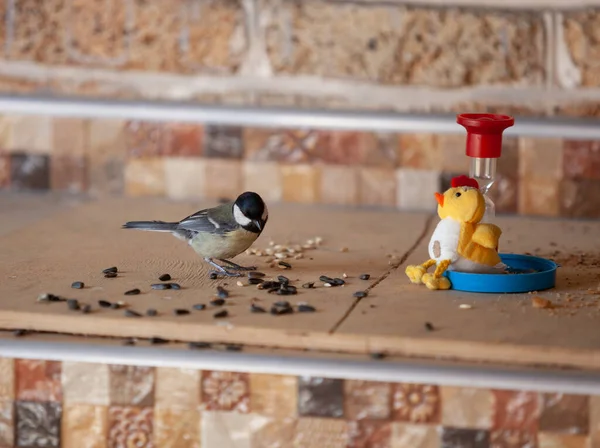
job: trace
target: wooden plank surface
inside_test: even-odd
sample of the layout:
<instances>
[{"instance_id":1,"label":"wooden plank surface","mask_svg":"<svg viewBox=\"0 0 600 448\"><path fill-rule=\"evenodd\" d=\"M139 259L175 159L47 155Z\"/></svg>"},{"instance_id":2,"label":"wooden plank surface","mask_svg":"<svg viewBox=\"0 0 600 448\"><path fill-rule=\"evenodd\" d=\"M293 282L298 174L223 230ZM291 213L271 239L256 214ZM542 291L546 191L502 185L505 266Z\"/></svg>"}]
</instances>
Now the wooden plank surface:
<instances>
[{"instance_id":1,"label":"wooden plank surface","mask_svg":"<svg viewBox=\"0 0 600 448\"><path fill-rule=\"evenodd\" d=\"M360 213L323 207L271 206L269 225L255 246L266 248L271 240L278 243L295 242L303 243L307 238L322 237L325 243L320 249L307 252L304 259L290 261L294 268L289 271L269 268L261 257L241 256L235 260L242 264L253 264L270 276L285 274L298 286L305 282L318 280L320 275L341 276L344 272L349 276L346 287L300 290L297 296L284 297L292 303L307 302L316 307L318 312L279 316L251 314L248 306L254 297L268 309L272 303L282 297L270 295L251 286L237 287L236 280L212 281L207 278L207 265L183 243L167 234L121 230L120 225L127 220L148 219L177 220L201 207L195 204L145 200L117 200L110 202L90 203L0 237L0 327L119 337L158 337L182 341L205 340L291 348L314 348L365 352L353 341L338 341L329 333L345 315L353 303L353 292L374 283L389 270L389 252L401 257L417 239L425 226L426 216L383 212ZM173 308L189 308L198 303L208 304L218 284L226 285L231 294L227 307L230 317L219 321L213 318L214 310L194 311L188 316L173 316ZM68 310L64 303L36 303L37 296L45 291L90 303L97 310L87 316ZM126 318L121 310L98 309L96 302L101 299L126 301L132 309L143 313L148 308L158 309L159 317ZM149 288L162 273L168 273L184 288L179 291L154 291ZM115 279L103 279L102 269L117 265L122 273ZM137 296L123 296L124 291L138 287L144 292ZM87 287L82 290L70 289L72 281L83 281ZM365 271L373 275L368 283L356 277ZM339 251L342 246L348 247L348 252Z\"/></svg>"},{"instance_id":2,"label":"wooden plank surface","mask_svg":"<svg viewBox=\"0 0 600 448\"><path fill-rule=\"evenodd\" d=\"M549 364L576 367L600 368L600 222L581 222L506 218L498 221L504 232L501 242L501 252L530 253L556 259L562 266L558 271L557 288L546 292L510 295L431 291L410 283L404 273L405 265L425 262L427 258L427 244L433 227L438 221L434 221L428 235L403 266L393 272L377 289L378 294L362 300L337 331L337 336L364 337L371 350L384 351L401 355L437 357L475 361L504 362L515 364ZM534 296L552 300L554 309L538 309L531 305ZM436 331L427 331L425 322L433 323ZM471 305L472 309L460 309L461 304Z\"/></svg>"}]
</instances>

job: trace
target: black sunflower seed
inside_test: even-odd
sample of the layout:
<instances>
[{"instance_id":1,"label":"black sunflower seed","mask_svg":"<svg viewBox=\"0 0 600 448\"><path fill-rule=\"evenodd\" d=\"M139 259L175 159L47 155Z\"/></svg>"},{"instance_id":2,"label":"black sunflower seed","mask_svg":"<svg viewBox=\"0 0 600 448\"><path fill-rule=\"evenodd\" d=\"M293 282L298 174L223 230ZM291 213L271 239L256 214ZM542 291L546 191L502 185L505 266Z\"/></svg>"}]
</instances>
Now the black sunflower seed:
<instances>
[{"instance_id":1,"label":"black sunflower seed","mask_svg":"<svg viewBox=\"0 0 600 448\"><path fill-rule=\"evenodd\" d=\"M213 306L221 306L225 304L225 300L220 298L215 298L217 299L213 299L208 303Z\"/></svg>"},{"instance_id":2,"label":"black sunflower seed","mask_svg":"<svg viewBox=\"0 0 600 448\"><path fill-rule=\"evenodd\" d=\"M264 280L261 278L249 278L248 281L249 284L256 285L264 283Z\"/></svg>"},{"instance_id":3,"label":"black sunflower seed","mask_svg":"<svg viewBox=\"0 0 600 448\"><path fill-rule=\"evenodd\" d=\"M380 360L385 358L386 356L386 354L382 352L374 352L369 354L372 359Z\"/></svg>"},{"instance_id":4,"label":"black sunflower seed","mask_svg":"<svg viewBox=\"0 0 600 448\"><path fill-rule=\"evenodd\" d=\"M103 274L113 273L117 273L118 272L118 268L115 266L107 268L102 271Z\"/></svg>"},{"instance_id":5,"label":"black sunflower seed","mask_svg":"<svg viewBox=\"0 0 600 448\"><path fill-rule=\"evenodd\" d=\"M360 280L369 280L370 278L370 274L361 274L359 277Z\"/></svg>"},{"instance_id":6,"label":"black sunflower seed","mask_svg":"<svg viewBox=\"0 0 600 448\"><path fill-rule=\"evenodd\" d=\"M137 288L136 288L129 290L124 293L124 295L137 295L141 293L141 290Z\"/></svg>"},{"instance_id":7,"label":"black sunflower seed","mask_svg":"<svg viewBox=\"0 0 600 448\"><path fill-rule=\"evenodd\" d=\"M112 304L111 302L104 300L99 300L98 303L99 306L103 308L110 308Z\"/></svg>"},{"instance_id":8,"label":"black sunflower seed","mask_svg":"<svg viewBox=\"0 0 600 448\"><path fill-rule=\"evenodd\" d=\"M181 286L177 283L169 283L170 289L175 290L180 290L181 288Z\"/></svg>"},{"instance_id":9,"label":"black sunflower seed","mask_svg":"<svg viewBox=\"0 0 600 448\"><path fill-rule=\"evenodd\" d=\"M243 347L241 345L235 344L227 344L225 347L226 351L242 351Z\"/></svg>"},{"instance_id":10,"label":"black sunflower seed","mask_svg":"<svg viewBox=\"0 0 600 448\"><path fill-rule=\"evenodd\" d=\"M114 272L111 271L104 274L104 277L107 278L114 278L118 276L118 273L116 271Z\"/></svg>"},{"instance_id":11,"label":"black sunflower seed","mask_svg":"<svg viewBox=\"0 0 600 448\"><path fill-rule=\"evenodd\" d=\"M261 278L265 277L265 274L261 272L257 271L251 271L247 273L248 278Z\"/></svg>"},{"instance_id":12,"label":"black sunflower seed","mask_svg":"<svg viewBox=\"0 0 600 448\"><path fill-rule=\"evenodd\" d=\"M432 323L428 322L425 322L425 326L426 330L431 331L433 331L435 329Z\"/></svg>"},{"instance_id":13,"label":"black sunflower seed","mask_svg":"<svg viewBox=\"0 0 600 448\"><path fill-rule=\"evenodd\" d=\"M319 277L319 279L321 282L333 284L334 283L334 279L330 277L323 275Z\"/></svg>"},{"instance_id":14,"label":"black sunflower seed","mask_svg":"<svg viewBox=\"0 0 600 448\"><path fill-rule=\"evenodd\" d=\"M358 298L363 298L367 297L368 293L365 291L358 291L353 294L353 297Z\"/></svg>"},{"instance_id":15,"label":"black sunflower seed","mask_svg":"<svg viewBox=\"0 0 600 448\"><path fill-rule=\"evenodd\" d=\"M209 278L213 280L217 279L218 277L217 273L213 272L212 272L209 274Z\"/></svg>"},{"instance_id":16,"label":"black sunflower seed","mask_svg":"<svg viewBox=\"0 0 600 448\"><path fill-rule=\"evenodd\" d=\"M171 280L171 278L170 274L163 274L159 276L159 280L162 281L167 281Z\"/></svg>"},{"instance_id":17,"label":"black sunflower seed","mask_svg":"<svg viewBox=\"0 0 600 448\"><path fill-rule=\"evenodd\" d=\"M272 281L266 281L264 282L258 286L258 289L266 289L268 290L274 288L278 288L281 286L280 282Z\"/></svg>"},{"instance_id":18,"label":"black sunflower seed","mask_svg":"<svg viewBox=\"0 0 600 448\"><path fill-rule=\"evenodd\" d=\"M146 310L146 315L152 317L157 316L158 313L156 309L151 309L153 308Z\"/></svg>"},{"instance_id":19,"label":"black sunflower seed","mask_svg":"<svg viewBox=\"0 0 600 448\"><path fill-rule=\"evenodd\" d=\"M286 269L291 269L292 267L292 265L288 263L283 261L279 261L278 264L280 266Z\"/></svg>"},{"instance_id":20,"label":"black sunflower seed","mask_svg":"<svg viewBox=\"0 0 600 448\"><path fill-rule=\"evenodd\" d=\"M345 281L343 279L339 278L334 278L333 281L333 285L336 286L340 286L345 284Z\"/></svg>"},{"instance_id":21,"label":"black sunflower seed","mask_svg":"<svg viewBox=\"0 0 600 448\"><path fill-rule=\"evenodd\" d=\"M71 284L71 288L78 289L83 289L84 287L84 283L80 281L76 281Z\"/></svg>"},{"instance_id":22,"label":"black sunflower seed","mask_svg":"<svg viewBox=\"0 0 600 448\"><path fill-rule=\"evenodd\" d=\"M197 304L193 305L193 308L197 310L203 310L207 307L206 306L205 304Z\"/></svg>"},{"instance_id":23,"label":"black sunflower seed","mask_svg":"<svg viewBox=\"0 0 600 448\"><path fill-rule=\"evenodd\" d=\"M314 288L314 282L307 282L302 285L302 288L309 289L310 289Z\"/></svg>"},{"instance_id":24,"label":"black sunflower seed","mask_svg":"<svg viewBox=\"0 0 600 448\"><path fill-rule=\"evenodd\" d=\"M219 285L216 289L217 291L216 296L219 298L224 299L229 297L229 292L222 287L220 286Z\"/></svg>"},{"instance_id":25,"label":"black sunflower seed","mask_svg":"<svg viewBox=\"0 0 600 448\"><path fill-rule=\"evenodd\" d=\"M113 302L112 304L111 302L110 308L113 309L119 309L121 308L121 304L117 302Z\"/></svg>"},{"instance_id":26,"label":"black sunflower seed","mask_svg":"<svg viewBox=\"0 0 600 448\"><path fill-rule=\"evenodd\" d=\"M152 284L151 287L152 289L157 290L166 290L171 289L171 285L169 284Z\"/></svg>"},{"instance_id":27,"label":"black sunflower seed","mask_svg":"<svg viewBox=\"0 0 600 448\"><path fill-rule=\"evenodd\" d=\"M26 335L27 334L27 330L23 329L16 329L14 330L13 331L13 336L17 337L21 337Z\"/></svg>"},{"instance_id":28,"label":"black sunflower seed","mask_svg":"<svg viewBox=\"0 0 600 448\"><path fill-rule=\"evenodd\" d=\"M293 313L293 308L289 307L282 307L275 306L271 307L270 312L273 315L278 315L289 314Z\"/></svg>"},{"instance_id":29,"label":"black sunflower seed","mask_svg":"<svg viewBox=\"0 0 600 448\"><path fill-rule=\"evenodd\" d=\"M91 312L91 305L87 304L81 308L81 310L83 314L87 314Z\"/></svg>"},{"instance_id":30,"label":"black sunflower seed","mask_svg":"<svg viewBox=\"0 0 600 448\"><path fill-rule=\"evenodd\" d=\"M250 309L251 312L254 313L266 313L266 312L265 308L255 304L251 304Z\"/></svg>"},{"instance_id":31,"label":"black sunflower seed","mask_svg":"<svg viewBox=\"0 0 600 448\"><path fill-rule=\"evenodd\" d=\"M187 309L175 309L174 308L173 313L178 316L185 315L191 314L189 313L191 312Z\"/></svg>"},{"instance_id":32,"label":"black sunflower seed","mask_svg":"<svg viewBox=\"0 0 600 448\"><path fill-rule=\"evenodd\" d=\"M301 312L315 312L316 310L313 306L306 304L302 304L298 305L298 311Z\"/></svg>"},{"instance_id":33,"label":"black sunflower seed","mask_svg":"<svg viewBox=\"0 0 600 448\"><path fill-rule=\"evenodd\" d=\"M127 309L124 311L124 315L127 317L141 317L143 316L139 313L130 309Z\"/></svg>"},{"instance_id":34,"label":"black sunflower seed","mask_svg":"<svg viewBox=\"0 0 600 448\"><path fill-rule=\"evenodd\" d=\"M279 275L277 278L280 283L285 285L289 284L290 281L289 278L286 277L282 275Z\"/></svg>"},{"instance_id":35,"label":"black sunflower seed","mask_svg":"<svg viewBox=\"0 0 600 448\"><path fill-rule=\"evenodd\" d=\"M216 318L223 318L228 316L228 312L225 308L224 310L219 311L214 314L213 317Z\"/></svg>"},{"instance_id":36,"label":"black sunflower seed","mask_svg":"<svg viewBox=\"0 0 600 448\"><path fill-rule=\"evenodd\" d=\"M209 348L213 345L211 343L205 342L190 342L189 341L188 346L190 349L204 349Z\"/></svg>"},{"instance_id":37,"label":"black sunflower seed","mask_svg":"<svg viewBox=\"0 0 600 448\"><path fill-rule=\"evenodd\" d=\"M280 289L280 287L272 287L268 289L268 293L275 293L279 291Z\"/></svg>"},{"instance_id":38,"label":"black sunflower seed","mask_svg":"<svg viewBox=\"0 0 600 448\"><path fill-rule=\"evenodd\" d=\"M291 306L289 302L287 301L278 301L274 303L274 306L280 307L284 307L286 308Z\"/></svg>"},{"instance_id":39,"label":"black sunflower seed","mask_svg":"<svg viewBox=\"0 0 600 448\"><path fill-rule=\"evenodd\" d=\"M276 292L277 296L278 295L284 296L293 295L297 293L293 290L292 290L285 288L279 288Z\"/></svg>"},{"instance_id":40,"label":"black sunflower seed","mask_svg":"<svg viewBox=\"0 0 600 448\"><path fill-rule=\"evenodd\" d=\"M73 310L78 310L81 308L77 299L68 299L67 302L68 309Z\"/></svg>"},{"instance_id":41,"label":"black sunflower seed","mask_svg":"<svg viewBox=\"0 0 600 448\"><path fill-rule=\"evenodd\" d=\"M154 345L161 344L165 344L171 342L168 340L163 338L157 337L153 337L149 339L150 343Z\"/></svg>"}]
</instances>

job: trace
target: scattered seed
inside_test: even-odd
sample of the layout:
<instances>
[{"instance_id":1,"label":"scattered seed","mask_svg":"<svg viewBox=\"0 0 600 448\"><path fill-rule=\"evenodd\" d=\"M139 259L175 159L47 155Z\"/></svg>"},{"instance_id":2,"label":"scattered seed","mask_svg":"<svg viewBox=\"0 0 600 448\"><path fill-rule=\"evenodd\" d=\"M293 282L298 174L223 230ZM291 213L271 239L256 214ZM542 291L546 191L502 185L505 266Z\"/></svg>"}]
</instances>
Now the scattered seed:
<instances>
[{"instance_id":1,"label":"scattered seed","mask_svg":"<svg viewBox=\"0 0 600 448\"><path fill-rule=\"evenodd\" d=\"M215 289L217 289L217 293L216 296L221 299L224 299L229 297L229 292L222 287L220 286L219 286Z\"/></svg>"},{"instance_id":2,"label":"scattered seed","mask_svg":"<svg viewBox=\"0 0 600 448\"><path fill-rule=\"evenodd\" d=\"M137 295L141 293L141 290L137 288L136 288L129 290L124 293L124 295Z\"/></svg>"},{"instance_id":3,"label":"scattered seed","mask_svg":"<svg viewBox=\"0 0 600 448\"><path fill-rule=\"evenodd\" d=\"M107 278L114 278L118 276L118 275L116 271L112 272L112 271L104 274L104 277Z\"/></svg>"},{"instance_id":4,"label":"scattered seed","mask_svg":"<svg viewBox=\"0 0 600 448\"><path fill-rule=\"evenodd\" d=\"M353 294L353 297L358 298L363 298L367 297L368 293L365 291L358 291Z\"/></svg>"},{"instance_id":5,"label":"scattered seed","mask_svg":"<svg viewBox=\"0 0 600 448\"><path fill-rule=\"evenodd\" d=\"M170 274L162 274L159 278L160 281L167 281L171 280L171 278Z\"/></svg>"},{"instance_id":6,"label":"scattered seed","mask_svg":"<svg viewBox=\"0 0 600 448\"><path fill-rule=\"evenodd\" d=\"M217 312L212 316L215 318L223 318L228 316L228 311L225 309L222 310Z\"/></svg>"},{"instance_id":7,"label":"scattered seed","mask_svg":"<svg viewBox=\"0 0 600 448\"><path fill-rule=\"evenodd\" d=\"M324 287L331 287L334 286L330 283L324 283Z\"/></svg>"},{"instance_id":8,"label":"scattered seed","mask_svg":"<svg viewBox=\"0 0 600 448\"><path fill-rule=\"evenodd\" d=\"M122 341L123 345L128 346L135 345L136 343L136 339L134 338L127 338Z\"/></svg>"},{"instance_id":9,"label":"scattered seed","mask_svg":"<svg viewBox=\"0 0 600 448\"><path fill-rule=\"evenodd\" d=\"M334 279L330 277L323 275L319 277L319 280L325 283L329 283L332 284L334 283Z\"/></svg>"},{"instance_id":10,"label":"scattered seed","mask_svg":"<svg viewBox=\"0 0 600 448\"><path fill-rule=\"evenodd\" d=\"M302 304L298 305L298 311L301 312L315 312L316 310L313 306L306 304Z\"/></svg>"},{"instance_id":11,"label":"scattered seed","mask_svg":"<svg viewBox=\"0 0 600 448\"><path fill-rule=\"evenodd\" d=\"M341 286L345 284L345 281L343 279L339 278L334 278L333 281L333 285L337 286Z\"/></svg>"},{"instance_id":12,"label":"scattered seed","mask_svg":"<svg viewBox=\"0 0 600 448\"><path fill-rule=\"evenodd\" d=\"M273 256L275 256L275 258L280 259L280 260L288 258L288 256L286 254L282 253L277 253Z\"/></svg>"},{"instance_id":13,"label":"scattered seed","mask_svg":"<svg viewBox=\"0 0 600 448\"><path fill-rule=\"evenodd\" d=\"M345 273L343 273L342 276L344 279L349 277L348 276L346 273Z\"/></svg>"},{"instance_id":14,"label":"scattered seed","mask_svg":"<svg viewBox=\"0 0 600 448\"><path fill-rule=\"evenodd\" d=\"M286 307L272 306L269 312L273 315L278 315L289 314L293 313L293 308L289 307L290 306Z\"/></svg>"},{"instance_id":15,"label":"scattered seed","mask_svg":"<svg viewBox=\"0 0 600 448\"><path fill-rule=\"evenodd\" d=\"M234 351L239 352L237 351L242 351L243 347L241 345L233 344L227 344L225 347L226 351Z\"/></svg>"},{"instance_id":16,"label":"scattered seed","mask_svg":"<svg viewBox=\"0 0 600 448\"><path fill-rule=\"evenodd\" d=\"M310 289L314 288L314 282L307 282L302 285L302 288L309 289Z\"/></svg>"},{"instance_id":17,"label":"scattered seed","mask_svg":"<svg viewBox=\"0 0 600 448\"><path fill-rule=\"evenodd\" d=\"M460 304L459 307L461 309L471 309L472 307L471 305L467 304Z\"/></svg>"},{"instance_id":18,"label":"scattered seed","mask_svg":"<svg viewBox=\"0 0 600 448\"><path fill-rule=\"evenodd\" d=\"M87 304L81 308L81 310L83 314L87 314L91 312L91 305Z\"/></svg>"},{"instance_id":19,"label":"scattered seed","mask_svg":"<svg viewBox=\"0 0 600 448\"><path fill-rule=\"evenodd\" d=\"M206 348L211 348L212 346L213 345L209 342L191 342L189 343L188 344L188 348L195 350Z\"/></svg>"},{"instance_id":20,"label":"scattered seed","mask_svg":"<svg viewBox=\"0 0 600 448\"><path fill-rule=\"evenodd\" d=\"M242 287L244 287L245 286L243 282L239 281L236 282L237 286Z\"/></svg>"},{"instance_id":21,"label":"scattered seed","mask_svg":"<svg viewBox=\"0 0 600 448\"><path fill-rule=\"evenodd\" d=\"M217 298L210 301L210 305L215 306L222 306L225 304L225 300L220 298Z\"/></svg>"},{"instance_id":22,"label":"scattered seed","mask_svg":"<svg viewBox=\"0 0 600 448\"><path fill-rule=\"evenodd\" d=\"M250 311L253 313L266 313L266 312L265 308L262 307L253 303L250 307Z\"/></svg>"},{"instance_id":23,"label":"scattered seed","mask_svg":"<svg viewBox=\"0 0 600 448\"><path fill-rule=\"evenodd\" d=\"M359 277L359 279L364 280L369 280L370 278L370 274L361 274Z\"/></svg>"},{"instance_id":24,"label":"scattered seed","mask_svg":"<svg viewBox=\"0 0 600 448\"><path fill-rule=\"evenodd\" d=\"M50 293L43 293L38 296L37 301L42 302L42 301L57 302L66 300L58 296Z\"/></svg>"},{"instance_id":25,"label":"scattered seed","mask_svg":"<svg viewBox=\"0 0 600 448\"><path fill-rule=\"evenodd\" d=\"M139 313L130 309L126 309L124 313L125 316L128 317L141 317L143 316Z\"/></svg>"},{"instance_id":26,"label":"scattered seed","mask_svg":"<svg viewBox=\"0 0 600 448\"><path fill-rule=\"evenodd\" d=\"M203 310L207 307L206 306L205 304L197 304L193 305L193 307L195 310Z\"/></svg>"},{"instance_id":27,"label":"scattered seed","mask_svg":"<svg viewBox=\"0 0 600 448\"><path fill-rule=\"evenodd\" d=\"M217 273L213 272L212 272L209 274L209 278L213 280L217 279L218 277Z\"/></svg>"},{"instance_id":28,"label":"scattered seed","mask_svg":"<svg viewBox=\"0 0 600 448\"><path fill-rule=\"evenodd\" d=\"M117 273L118 272L118 268L116 266L112 266L114 267L107 268L102 271L103 274L113 273Z\"/></svg>"},{"instance_id":29,"label":"scattered seed","mask_svg":"<svg viewBox=\"0 0 600 448\"><path fill-rule=\"evenodd\" d=\"M552 303L550 300L542 298L538 296L534 296L536 297L532 297L532 306L535 308L543 308L541 309L549 308L553 308Z\"/></svg>"},{"instance_id":30,"label":"scattered seed","mask_svg":"<svg viewBox=\"0 0 600 448\"><path fill-rule=\"evenodd\" d=\"M171 289L171 284L167 283L165 284L152 284L151 287L152 289L157 290L166 290Z\"/></svg>"},{"instance_id":31,"label":"scattered seed","mask_svg":"<svg viewBox=\"0 0 600 448\"><path fill-rule=\"evenodd\" d=\"M282 275L279 275L277 278L280 283L283 284L287 285L289 283L290 279Z\"/></svg>"},{"instance_id":32,"label":"scattered seed","mask_svg":"<svg viewBox=\"0 0 600 448\"><path fill-rule=\"evenodd\" d=\"M425 326L426 330L431 331L435 330L434 329L434 328L433 324L429 322L425 322Z\"/></svg>"},{"instance_id":33,"label":"scattered seed","mask_svg":"<svg viewBox=\"0 0 600 448\"><path fill-rule=\"evenodd\" d=\"M247 273L249 279L250 278L261 278L265 277L265 274L261 272L257 271L252 271Z\"/></svg>"},{"instance_id":34,"label":"scattered seed","mask_svg":"<svg viewBox=\"0 0 600 448\"><path fill-rule=\"evenodd\" d=\"M340 252L347 252L349 251L348 247L342 247L341 249L340 247Z\"/></svg>"},{"instance_id":35,"label":"scattered seed","mask_svg":"<svg viewBox=\"0 0 600 448\"><path fill-rule=\"evenodd\" d=\"M291 269L292 267L292 265L288 263L283 261L279 261L278 264L279 267L283 269Z\"/></svg>"},{"instance_id":36,"label":"scattered seed","mask_svg":"<svg viewBox=\"0 0 600 448\"><path fill-rule=\"evenodd\" d=\"M156 309L151 309L153 308L146 310L146 315L152 317L158 316L157 315L158 313Z\"/></svg>"},{"instance_id":37,"label":"scattered seed","mask_svg":"<svg viewBox=\"0 0 600 448\"><path fill-rule=\"evenodd\" d=\"M287 301L278 301L274 303L274 306L281 307L286 307L286 308L291 306L289 302Z\"/></svg>"},{"instance_id":38,"label":"scattered seed","mask_svg":"<svg viewBox=\"0 0 600 448\"><path fill-rule=\"evenodd\" d=\"M372 359L379 360L384 359L386 356L386 354L382 352L374 352L370 354L370 356Z\"/></svg>"},{"instance_id":39,"label":"scattered seed","mask_svg":"<svg viewBox=\"0 0 600 448\"><path fill-rule=\"evenodd\" d=\"M169 283L170 289L175 290L180 290L181 288L181 286L177 283Z\"/></svg>"},{"instance_id":40,"label":"scattered seed","mask_svg":"<svg viewBox=\"0 0 600 448\"><path fill-rule=\"evenodd\" d=\"M266 289L270 290L275 288L279 288L281 285L281 283L280 282L272 281L267 281L260 284L258 285L258 289Z\"/></svg>"},{"instance_id":41,"label":"scattered seed","mask_svg":"<svg viewBox=\"0 0 600 448\"><path fill-rule=\"evenodd\" d=\"M23 329L15 329L13 332L13 336L17 337L21 337L26 335L27 334L27 330Z\"/></svg>"},{"instance_id":42,"label":"scattered seed","mask_svg":"<svg viewBox=\"0 0 600 448\"><path fill-rule=\"evenodd\" d=\"M261 278L249 278L248 281L249 284L256 285L263 283L264 283L264 280Z\"/></svg>"},{"instance_id":43,"label":"scattered seed","mask_svg":"<svg viewBox=\"0 0 600 448\"><path fill-rule=\"evenodd\" d=\"M81 308L77 299L68 299L67 302L68 309L73 310L78 310Z\"/></svg>"},{"instance_id":44,"label":"scattered seed","mask_svg":"<svg viewBox=\"0 0 600 448\"><path fill-rule=\"evenodd\" d=\"M111 302L104 300L99 300L98 303L99 306L103 308L110 308L112 304Z\"/></svg>"},{"instance_id":45,"label":"scattered seed","mask_svg":"<svg viewBox=\"0 0 600 448\"><path fill-rule=\"evenodd\" d=\"M173 312L176 316L179 316L186 315L190 314L190 311L187 309L174 309Z\"/></svg>"},{"instance_id":46,"label":"scattered seed","mask_svg":"<svg viewBox=\"0 0 600 448\"><path fill-rule=\"evenodd\" d=\"M113 309L119 309L121 308L121 304L117 302L113 302L115 303L111 303L110 308Z\"/></svg>"},{"instance_id":47,"label":"scattered seed","mask_svg":"<svg viewBox=\"0 0 600 448\"><path fill-rule=\"evenodd\" d=\"M157 337L153 337L149 339L150 343L154 345L161 344L165 344L171 342L168 340L163 338Z\"/></svg>"},{"instance_id":48,"label":"scattered seed","mask_svg":"<svg viewBox=\"0 0 600 448\"><path fill-rule=\"evenodd\" d=\"M78 289L83 289L84 287L84 283L80 281L76 281L71 284L71 288Z\"/></svg>"}]
</instances>

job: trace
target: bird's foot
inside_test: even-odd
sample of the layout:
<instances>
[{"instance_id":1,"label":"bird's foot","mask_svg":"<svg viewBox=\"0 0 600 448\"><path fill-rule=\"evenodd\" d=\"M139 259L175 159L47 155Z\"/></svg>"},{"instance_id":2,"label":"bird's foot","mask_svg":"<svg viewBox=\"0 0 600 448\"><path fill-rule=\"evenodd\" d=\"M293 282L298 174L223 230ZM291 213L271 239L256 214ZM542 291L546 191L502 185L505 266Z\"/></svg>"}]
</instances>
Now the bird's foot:
<instances>
[{"instance_id":1,"label":"bird's foot","mask_svg":"<svg viewBox=\"0 0 600 448\"><path fill-rule=\"evenodd\" d=\"M218 276L225 277L242 277L240 276L244 275L238 272L231 272L224 269L222 270L218 270L210 271L209 274L210 275L215 278L220 277Z\"/></svg>"},{"instance_id":2,"label":"bird's foot","mask_svg":"<svg viewBox=\"0 0 600 448\"><path fill-rule=\"evenodd\" d=\"M229 269L239 271L254 271L258 268L254 266L246 267L242 266L225 259L217 259L220 261L227 264L229 268Z\"/></svg>"},{"instance_id":3,"label":"bird's foot","mask_svg":"<svg viewBox=\"0 0 600 448\"><path fill-rule=\"evenodd\" d=\"M426 270L423 266L419 265L409 265L405 270L405 274L407 275L411 282L415 284L419 284L423 283L423 278L426 274Z\"/></svg>"},{"instance_id":4,"label":"bird's foot","mask_svg":"<svg viewBox=\"0 0 600 448\"><path fill-rule=\"evenodd\" d=\"M451 284L448 278L443 276L437 277L433 274L428 273L422 276L422 281L428 289L433 290L447 290L451 288Z\"/></svg>"}]
</instances>

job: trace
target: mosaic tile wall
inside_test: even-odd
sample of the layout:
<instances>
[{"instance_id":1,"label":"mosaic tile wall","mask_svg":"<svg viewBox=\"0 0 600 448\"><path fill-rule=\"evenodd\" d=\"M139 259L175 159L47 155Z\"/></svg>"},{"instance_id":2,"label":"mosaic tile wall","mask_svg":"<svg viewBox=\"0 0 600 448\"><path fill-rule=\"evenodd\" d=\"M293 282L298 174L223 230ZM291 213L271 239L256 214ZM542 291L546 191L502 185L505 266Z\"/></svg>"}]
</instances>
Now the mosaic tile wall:
<instances>
[{"instance_id":1,"label":"mosaic tile wall","mask_svg":"<svg viewBox=\"0 0 600 448\"><path fill-rule=\"evenodd\" d=\"M600 446L600 397L562 394L446 387L441 386L223 372L15 359L0 359L0 447L129 448L171 447L176 448L439 448L591 448Z\"/></svg>"},{"instance_id":2,"label":"mosaic tile wall","mask_svg":"<svg viewBox=\"0 0 600 448\"><path fill-rule=\"evenodd\" d=\"M270 202L319 203L430 210L434 207L433 192L448 185L451 176L468 172L468 161L465 155L465 135L407 134L375 134L367 132L338 132L318 130L266 129L210 126L175 123L126 122L101 119L91 120L26 116L5 116L0 118L0 187L13 190L52 190L88 193L92 195L162 196L177 199L211 199L232 198L245 189L255 190ZM498 213L585 218L600 218L600 142L505 137L503 153L498 166L498 181L493 191Z\"/></svg>"}]
</instances>

